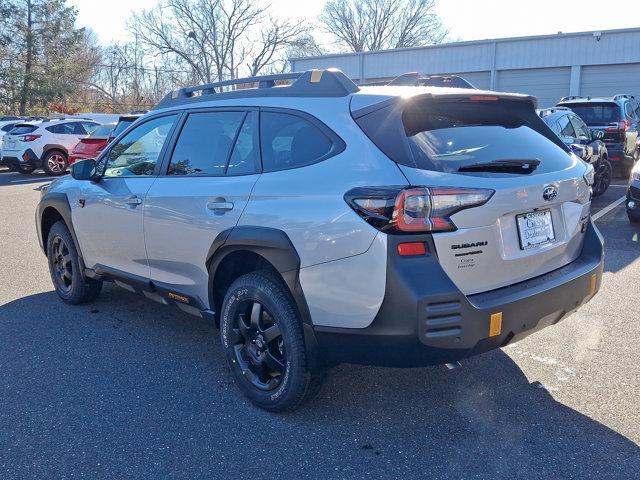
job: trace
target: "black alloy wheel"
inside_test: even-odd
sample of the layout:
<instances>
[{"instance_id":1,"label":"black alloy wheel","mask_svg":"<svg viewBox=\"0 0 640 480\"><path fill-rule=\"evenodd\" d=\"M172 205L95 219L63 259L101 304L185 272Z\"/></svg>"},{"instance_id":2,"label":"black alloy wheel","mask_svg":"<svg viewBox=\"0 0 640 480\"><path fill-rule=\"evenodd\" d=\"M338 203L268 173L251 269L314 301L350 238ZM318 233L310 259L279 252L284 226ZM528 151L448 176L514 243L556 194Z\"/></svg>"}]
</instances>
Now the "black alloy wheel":
<instances>
[{"instance_id":1,"label":"black alloy wheel","mask_svg":"<svg viewBox=\"0 0 640 480\"><path fill-rule=\"evenodd\" d=\"M68 293L72 290L73 284L73 269L71 253L68 246L60 234L53 236L52 245L51 259L52 263L52 275L56 282L56 286L64 293Z\"/></svg>"},{"instance_id":2,"label":"black alloy wheel","mask_svg":"<svg viewBox=\"0 0 640 480\"><path fill-rule=\"evenodd\" d=\"M594 179L594 183L592 188L594 197L604 194L609 187L611 182L613 173L611 164L605 157L599 163L595 165Z\"/></svg>"},{"instance_id":3,"label":"black alloy wheel","mask_svg":"<svg viewBox=\"0 0 640 480\"><path fill-rule=\"evenodd\" d=\"M235 359L245 379L255 387L265 391L272 390L278 387L281 383L286 370L286 351L280 328L266 307L257 301L245 300L238 307L232 329L235 337L232 341Z\"/></svg>"},{"instance_id":4,"label":"black alloy wheel","mask_svg":"<svg viewBox=\"0 0 640 480\"><path fill-rule=\"evenodd\" d=\"M227 290L221 308L220 328L222 344L228 365L239 389L250 401L259 407L272 412L292 411L317 394L327 369L314 362L306 348L303 331L303 324L294 299L288 287L276 273L269 271L256 271L241 276L235 280ZM315 366L310 368L312 362Z\"/></svg>"}]
</instances>

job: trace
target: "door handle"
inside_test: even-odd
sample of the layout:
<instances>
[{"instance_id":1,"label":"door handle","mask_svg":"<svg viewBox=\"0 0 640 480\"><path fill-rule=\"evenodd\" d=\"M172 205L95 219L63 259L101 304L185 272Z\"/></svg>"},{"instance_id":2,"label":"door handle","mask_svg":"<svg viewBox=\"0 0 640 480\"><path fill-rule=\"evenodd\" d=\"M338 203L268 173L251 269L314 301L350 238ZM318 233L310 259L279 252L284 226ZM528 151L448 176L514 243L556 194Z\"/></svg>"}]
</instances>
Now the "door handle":
<instances>
[{"instance_id":1,"label":"door handle","mask_svg":"<svg viewBox=\"0 0 640 480\"><path fill-rule=\"evenodd\" d=\"M131 206L137 206L143 203L142 199L134 195L129 197L125 198L124 203Z\"/></svg>"},{"instance_id":2,"label":"door handle","mask_svg":"<svg viewBox=\"0 0 640 480\"><path fill-rule=\"evenodd\" d=\"M218 201L208 202L206 206L207 206L207 209L214 211L229 211L233 209L234 208L234 204L232 202L228 202L223 200L224 201Z\"/></svg>"}]
</instances>

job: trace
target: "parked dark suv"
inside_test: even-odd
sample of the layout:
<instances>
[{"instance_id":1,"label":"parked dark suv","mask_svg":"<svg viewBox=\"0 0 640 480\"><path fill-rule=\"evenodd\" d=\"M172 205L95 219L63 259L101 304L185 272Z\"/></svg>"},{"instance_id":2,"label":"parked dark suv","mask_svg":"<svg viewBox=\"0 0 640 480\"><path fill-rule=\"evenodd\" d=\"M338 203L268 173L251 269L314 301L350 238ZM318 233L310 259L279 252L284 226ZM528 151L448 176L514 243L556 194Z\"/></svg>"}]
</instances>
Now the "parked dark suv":
<instances>
[{"instance_id":1,"label":"parked dark suv","mask_svg":"<svg viewBox=\"0 0 640 480\"><path fill-rule=\"evenodd\" d=\"M640 104L634 96L625 94L620 94L610 98L570 97L563 97L557 105L571 108L592 130L599 130L604 132L604 139L612 165L616 166L626 177L640 156L640 152L637 145L639 124L640 124Z\"/></svg>"},{"instance_id":2,"label":"parked dark suv","mask_svg":"<svg viewBox=\"0 0 640 480\"><path fill-rule=\"evenodd\" d=\"M612 177L612 166L608 159L608 151L603 141L604 133L597 130L591 130L571 109L564 107L555 107L540 110L538 114L557 136L579 157L586 162L593 165L595 177L592 189L594 196L602 195L609 187Z\"/></svg>"}]
</instances>

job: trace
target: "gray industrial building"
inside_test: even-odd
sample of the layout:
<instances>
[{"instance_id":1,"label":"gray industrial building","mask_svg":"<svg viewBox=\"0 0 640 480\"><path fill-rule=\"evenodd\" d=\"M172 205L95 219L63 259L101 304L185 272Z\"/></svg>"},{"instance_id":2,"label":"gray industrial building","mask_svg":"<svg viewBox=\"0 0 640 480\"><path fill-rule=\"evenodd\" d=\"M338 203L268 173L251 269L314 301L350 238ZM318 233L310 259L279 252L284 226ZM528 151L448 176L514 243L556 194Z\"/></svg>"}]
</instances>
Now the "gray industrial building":
<instances>
[{"instance_id":1,"label":"gray industrial building","mask_svg":"<svg viewBox=\"0 0 640 480\"><path fill-rule=\"evenodd\" d=\"M363 83L390 79L405 72L417 71L423 74L459 74L481 89L526 93L538 97L541 107L553 106L563 96L571 95L594 96L611 96L618 93L629 93L640 97L640 28L629 29L574 33L450 43L434 46L407 48L373 52L328 55L316 57L292 59L291 66L293 71L321 68L335 67L340 69L357 82Z\"/></svg>"}]
</instances>

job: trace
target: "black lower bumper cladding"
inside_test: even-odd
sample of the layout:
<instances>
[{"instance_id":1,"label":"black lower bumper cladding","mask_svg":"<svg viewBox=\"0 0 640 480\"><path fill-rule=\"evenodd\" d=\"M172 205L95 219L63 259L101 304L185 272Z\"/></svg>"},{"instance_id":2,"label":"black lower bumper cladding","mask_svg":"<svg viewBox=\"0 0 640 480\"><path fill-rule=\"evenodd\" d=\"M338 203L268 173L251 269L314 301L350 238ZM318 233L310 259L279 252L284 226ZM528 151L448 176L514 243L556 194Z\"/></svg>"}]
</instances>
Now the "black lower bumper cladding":
<instances>
[{"instance_id":1,"label":"black lower bumper cladding","mask_svg":"<svg viewBox=\"0 0 640 480\"><path fill-rule=\"evenodd\" d=\"M603 239L591 221L586 229L583 248L579 257L570 264L549 273L509 286L479 294L464 296L448 277L433 254L415 257L401 257L396 254L397 244L407 238L388 236L387 280L385 297L379 312L369 327L362 329L315 327L319 351L330 362L342 362L394 367L413 367L439 364L456 361L506 345L545 327L559 322L593 297L600 287L603 269ZM431 237L426 236L414 241L425 241L431 252L435 252Z\"/></svg>"}]
</instances>

